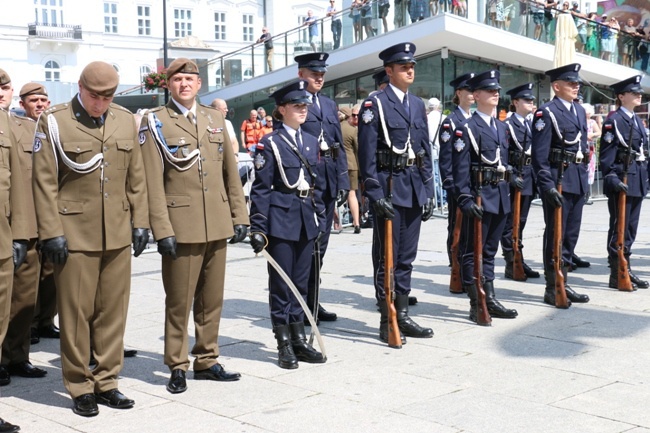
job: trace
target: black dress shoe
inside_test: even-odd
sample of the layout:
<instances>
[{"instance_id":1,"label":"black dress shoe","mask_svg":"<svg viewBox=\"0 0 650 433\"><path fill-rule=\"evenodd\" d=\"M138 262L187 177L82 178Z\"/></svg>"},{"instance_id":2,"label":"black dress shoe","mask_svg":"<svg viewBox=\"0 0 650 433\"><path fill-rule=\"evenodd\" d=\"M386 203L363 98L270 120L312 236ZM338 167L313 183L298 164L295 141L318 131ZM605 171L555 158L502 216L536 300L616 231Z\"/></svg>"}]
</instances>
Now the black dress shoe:
<instances>
[{"instance_id":1,"label":"black dress shoe","mask_svg":"<svg viewBox=\"0 0 650 433\"><path fill-rule=\"evenodd\" d=\"M59 328L52 324L48 326L40 327L38 330L39 337L46 338L59 339L60 337L60 332Z\"/></svg>"},{"instance_id":2,"label":"black dress shoe","mask_svg":"<svg viewBox=\"0 0 650 433\"><path fill-rule=\"evenodd\" d=\"M546 291L543 298L543 302L547 304L555 307L555 294L554 290L552 291ZM565 309L570 307L571 305L571 301L569 298L566 307L557 307ZM568 292L567 294L567 299L568 297Z\"/></svg>"},{"instance_id":3,"label":"black dress shoe","mask_svg":"<svg viewBox=\"0 0 650 433\"><path fill-rule=\"evenodd\" d=\"M96 400L95 395L91 393L87 393L73 399L73 412L78 415L88 417L96 416L99 412Z\"/></svg>"},{"instance_id":4,"label":"black dress shoe","mask_svg":"<svg viewBox=\"0 0 650 433\"><path fill-rule=\"evenodd\" d=\"M629 274L630 280L636 287L641 289L645 289L649 288L650 284L646 280L642 280L638 277L630 270L629 269Z\"/></svg>"},{"instance_id":5,"label":"black dress shoe","mask_svg":"<svg viewBox=\"0 0 650 433\"><path fill-rule=\"evenodd\" d=\"M47 375L47 371L38 367L33 366L29 361L22 361L17 363L9 364L8 369L10 374L13 375L28 378L41 378Z\"/></svg>"},{"instance_id":6,"label":"black dress shoe","mask_svg":"<svg viewBox=\"0 0 650 433\"><path fill-rule=\"evenodd\" d=\"M0 418L0 433L12 433L20 431L20 427L9 423Z\"/></svg>"},{"instance_id":7,"label":"black dress shoe","mask_svg":"<svg viewBox=\"0 0 650 433\"><path fill-rule=\"evenodd\" d=\"M524 262L523 261L523 266L524 272L527 278L538 278L540 277L540 273L539 272L532 269Z\"/></svg>"},{"instance_id":8,"label":"black dress shoe","mask_svg":"<svg viewBox=\"0 0 650 433\"><path fill-rule=\"evenodd\" d=\"M409 306L413 306L417 304L418 302L418 301L417 297L413 296L409 296L408 299L408 304Z\"/></svg>"},{"instance_id":9,"label":"black dress shoe","mask_svg":"<svg viewBox=\"0 0 650 433\"><path fill-rule=\"evenodd\" d=\"M128 398L124 395L116 388L105 392L95 394L96 402L116 409L128 409L133 407L135 403L134 400Z\"/></svg>"},{"instance_id":10,"label":"black dress shoe","mask_svg":"<svg viewBox=\"0 0 650 433\"><path fill-rule=\"evenodd\" d=\"M580 294L574 291L569 285L565 285L565 290L567 297L571 302L578 303L585 303L589 302L590 299L588 295L584 294Z\"/></svg>"},{"instance_id":11,"label":"black dress shoe","mask_svg":"<svg viewBox=\"0 0 650 433\"><path fill-rule=\"evenodd\" d=\"M11 378L8 370L6 366L2 365L0 365L0 386L5 386L10 384L11 382Z\"/></svg>"},{"instance_id":12,"label":"black dress shoe","mask_svg":"<svg viewBox=\"0 0 650 433\"><path fill-rule=\"evenodd\" d=\"M30 344L33 345L37 344L40 342L40 338L38 334L38 330L35 328L31 328L30 335Z\"/></svg>"},{"instance_id":13,"label":"black dress shoe","mask_svg":"<svg viewBox=\"0 0 650 433\"><path fill-rule=\"evenodd\" d=\"M170 393L175 394L181 393L187 391L186 376L186 371L179 369L174 369L171 374L171 376L167 385L166 388Z\"/></svg>"},{"instance_id":14,"label":"black dress shoe","mask_svg":"<svg viewBox=\"0 0 650 433\"><path fill-rule=\"evenodd\" d=\"M124 352L124 357L127 358L135 357L137 354L137 350L131 349L125 349Z\"/></svg>"},{"instance_id":15,"label":"black dress shoe","mask_svg":"<svg viewBox=\"0 0 650 433\"><path fill-rule=\"evenodd\" d=\"M359 226L354 226L354 234L359 234L361 231L361 227Z\"/></svg>"},{"instance_id":16,"label":"black dress shoe","mask_svg":"<svg viewBox=\"0 0 650 433\"><path fill-rule=\"evenodd\" d=\"M194 380L204 380L227 381L235 381L240 380L241 374L236 372L227 372L221 364L216 364L211 367L207 369L194 372Z\"/></svg>"},{"instance_id":17,"label":"black dress shoe","mask_svg":"<svg viewBox=\"0 0 650 433\"><path fill-rule=\"evenodd\" d=\"M576 267L581 268L589 268L591 263L587 261L582 259L578 256L575 254L573 254L571 260Z\"/></svg>"},{"instance_id":18,"label":"black dress shoe","mask_svg":"<svg viewBox=\"0 0 650 433\"><path fill-rule=\"evenodd\" d=\"M328 322L336 321L337 317L336 313L329 312L326 310L320 305L319 304L318 315L318 319L319 321Z\"/></svg>"}]
</instances>

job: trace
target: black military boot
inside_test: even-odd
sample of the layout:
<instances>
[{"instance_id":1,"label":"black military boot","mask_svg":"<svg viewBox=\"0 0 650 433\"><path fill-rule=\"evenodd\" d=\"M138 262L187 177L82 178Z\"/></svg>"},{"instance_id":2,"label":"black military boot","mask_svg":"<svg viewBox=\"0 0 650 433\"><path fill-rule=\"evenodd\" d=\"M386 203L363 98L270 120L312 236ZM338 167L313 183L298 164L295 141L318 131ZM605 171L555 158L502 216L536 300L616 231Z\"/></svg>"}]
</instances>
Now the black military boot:
<instances>
[{"instance_id":1,"label":"black military boot","mask_svg":"<svg viewBox=\"0 0 650 433\"><path fill-rule=\"evenodd\" d=\"M385 300L380 300L378 303L380 314L381 312L380 323L380 330L379 337L383 342L388 343L388 307ZM405 337L400 330L401 345L408 343Z\"/></svg>"},{"instance_id":2,"label":"black military boot","mask_svg":"<svg viewBox=\"0 0 650 433\"><path fill-rule=\"evenodd\" d=\"M524 260L523 255L522 253L522 263L524 271L525 274L527 278L537 278L541 277L539 272L532 269L528 266Z\"/></svg>"},{"instance_id":3,"label":"black military boot","mask_svg":"<svg viewBox=\"0 0 650 433\"><path fill-rule=\"evenodd\" d=\"M571 259L573 264L578 268L589 268L591 263L587 261L582 259L574 253Z\"/></svg>"},{"instance_id":4,"label":"black military boot","mask_svg":"<svg viewBox=\"0 0 650 433\"><path fill-rule=\"evenodd\" d=\"M567 283L567 275L570 266L563 266L563 272L565 283L565 290L567 297L571 302L578 303L587 303L590 299L588 295L584 294L580 294L574 291Z\"/></svg>"},{"instance_id":5,"label":"black military boot","mask_svg":"<svg viewBox=\"0 0 650 433\"><path fill-rule=\"evenodd\" d=\"M514 279L513 270L513 266L514 254L512 250L508 251L503 251L503 255L506 263L505 268L504 274L505 278L510 279Z\"/></svg>"},{"instance_id":6,"label":"black military boot","mask_svg":"<svg viewBox=\"0 0 650 433\"><path fill-rule=\"evenodd\" d=\"M608 259L610 269L609 284L608 283L609 288L618 289L618 262L617 260L613 260L609 256Z\"/></svg>"},{"instance_id":7,"label":"black military boot","mask_svg":"<svg viewBox=\"0 0 650 433\"><path fill-rule=\"evenodd\" d=\"M396 295L394 303L397 311L397 319L399 328L402 334L407 337L420 338L429 338L433 336L433 332L431 328L425 328L420 326L412 319L408 315L408 295L404 294L400 295Z\"/></svg>"},{"instance_id":8,"label":"black military boot","mask_svg":"<svg viewBox=\"0 0 650 433\"><path fill-rule=\"evenodd\" d=\"M628 271L632 284L638 288L643 289L647 289L650 285L647 280L642 280L639 278L632 272L630 262L630 256L631 255L627 254L625 256L627 260L628 264Z\"/></svg>"},{"instance_id":9,"label":"black military boot","mask_svg":"<svg viewBox=\"0 0 650 433\"><path fill-rule=\"evenodd\" d=\"M489 313L491 317L500 318L506 318L511 319L517 317L518 313L515 309L507 309L496 299L494 286L492 281L485 281L483 286L486 294L486 302Z\"/></svg>"},{"instance_id":10,"label":"black military boot","mask_svg":"<svg viewBox=\"0 0 650 433\"><path fill-rule=\"evenodd\" d=\"M467 294L470 300L470 305L469 318L472 322L477 323L477 290L475 284L470 284L472 285L467 285L463 286L463 289Z\"/></svg>"},{"instance_id":11,"label":"black military boot","mask_svg":"<svg viewBox=\"0 0 650 433\"><path fill-rule=\"evenodd\" d=\"M544 273L546 281L545 293L543 299L544 303L555 306L555 271L553 265L552 267L547 268ZM572 300L568 299L566 308L569 308L571 305L571 301ZM566 290L566 283L565 288ZM568 292L567 295L568 298Z\"/></svg>"},{"instance_id":12,"label":"black military boot","mask_svg":"<svg viewBox=\"0 0 650 433\"><path fill-rule=\"evenodd\" d=\"M298 361L292 347L289 325L283 325L279 326L275 326L273 329L278 346L278 363L281 368L288 369L294 369L298 368Z\"/></svg>"},{"instance_id":13,"label":"black military boot","mask_svg":"<svg viewBox=\"0 0 650 433\"><path fill-rule=\"evenodd\" d=\"M291 339L291 345L297 359L304 362L311 363L324 363L326 360L321 353L314 349L307 341L303 322L297 322L289 324Z\"/></svg>"}]
</instances>

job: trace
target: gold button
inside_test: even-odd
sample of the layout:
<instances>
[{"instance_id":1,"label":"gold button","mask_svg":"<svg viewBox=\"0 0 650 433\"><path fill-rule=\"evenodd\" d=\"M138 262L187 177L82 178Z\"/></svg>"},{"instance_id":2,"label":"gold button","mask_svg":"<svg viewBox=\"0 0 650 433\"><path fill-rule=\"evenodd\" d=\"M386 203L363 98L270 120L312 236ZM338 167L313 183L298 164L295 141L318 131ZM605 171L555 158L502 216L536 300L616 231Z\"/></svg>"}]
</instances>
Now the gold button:
<instances>
[{"instance_id":1,"label":"gold button","mask_svg":"<svg viewBox=\"0 0 650 433\"><path fill-rule=\"evenodd\" d=\"M77 149L77 152L80 152L81 148L80 150L80 147L77 147L76 151Z\"/></svg>"},{"instance_id":2,"label":"gold button","mask_svg":"<svg viewBox=\"0 0 650 433\"><path fill-rule=\"evenodd\" d=\"M63 213L67 213L67 208L64 208L63 211Z\"/></svg>"},{"instance_id":3,"label":"gold button","mask_svg":"<svg viewBox=\"0 0 650 433\"><path fill-rule=\"evenodd\" d=\"M107 193L105 193L104 196L106 198L108 198L109 194Z\"/></svg>"},{"instance_id":4,"label":"gold button","mask_svg":"<svg viewBox=\"0 0 650 433\"><path fill-rule=\"evenodd\" d=\"M175 205L176 203L174 199L171 203L171 205Z\"/></svg>"}]
</instances>

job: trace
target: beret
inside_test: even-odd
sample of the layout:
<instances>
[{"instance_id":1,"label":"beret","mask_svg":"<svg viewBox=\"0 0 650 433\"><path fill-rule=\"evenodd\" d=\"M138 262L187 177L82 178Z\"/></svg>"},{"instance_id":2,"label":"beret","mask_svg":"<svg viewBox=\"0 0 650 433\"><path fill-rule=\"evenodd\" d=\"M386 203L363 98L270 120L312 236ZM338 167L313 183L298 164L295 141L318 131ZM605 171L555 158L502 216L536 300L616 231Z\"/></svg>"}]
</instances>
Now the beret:
<instances>
[{"instance_id":1,"label":"beret","mask_svg":"<svg viewBox=\"0 0 650 433\"><path fill-rule=\"evenodd\" d=\"M185 58L178 58L173 61L166 70L166 76L168 80L174 75L178 73L193 74L199 75L199 70L197 64L193 61L189 59Z\"/></svg>"},{"instance_id":2,"label":"beret","mask_svg":"<svg viewBox=\"0 0 650 433\"><path fill-rule=\"evenodd\" d=\"M119 83L119 77L114 67L106 62L96 61L88 64L83 70L80 77L80 83L84 88L101 96L113 96Z\"/></svg>"},{"instance_id":3,"label":"beret","mask_svg":"<svg viewBox=\"0 0 650 433\"><path fill-rule=\"evenodd\" d=\"M30 95L41 95L48 96L48 92L44 85L35 82L31 82L24 85L20 90L19 97L23 98Z\"/></svg>"}]
</instances>

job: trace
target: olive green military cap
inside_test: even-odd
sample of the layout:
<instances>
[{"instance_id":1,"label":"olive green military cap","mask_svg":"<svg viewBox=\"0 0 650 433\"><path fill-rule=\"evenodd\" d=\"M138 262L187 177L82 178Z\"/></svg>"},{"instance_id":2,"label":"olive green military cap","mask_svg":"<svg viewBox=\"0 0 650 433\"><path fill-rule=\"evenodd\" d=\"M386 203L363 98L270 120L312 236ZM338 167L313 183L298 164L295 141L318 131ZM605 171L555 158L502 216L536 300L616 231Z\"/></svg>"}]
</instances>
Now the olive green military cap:
<instances>
[{"instance_id":1,"label":"olive green military cap","mask_svg":"<svg viewBox=\"0 0 650 433\"><path fill-rule=\"evenodd\" d=\"M88 64L83 70L80 77L80 84L86 89L99 95L108 97L113 96L119 83L119 77L113 66L105 62L99 61L95 61Z\"/></svg>"},{"instance_id":2,"label":"olive green military cap","mask_svg":"<svg viewBox=\"0 0 650 433\"><path fill-rule=\"evenodd\" d=\"M193 74L199 75L199 70L197 64L193 61L189 59L185 58L178 58L173 61L169 66L166 71L166 76L168 80L174 75L178 73Z\"/></svg>"},{"instance_id":3,"label":"olive green military cap","mask_svg":"<svg viewBox=\"0 0 650 433\"><path fill-rule=\"evenodd\" d=\"M2 69L0 69L0 85L4 85L9 83L11 82L11 78L10 77L6 71Z\"/></svg>"},{"instance_id":4,"label":"olive green military cap","mask_svg":"<svg viewBox=\"0 0 650 433\"><path fill-rule=\"evenodd\" d=\"M41 95L48 96L48 92L44 85L35 82L31 82L24 85L20 90L19 97L24 98L30 95Z\"/></svg>"}]
</instances>

